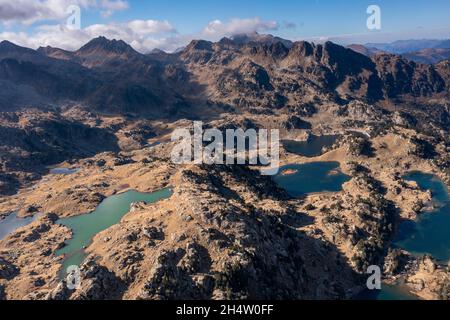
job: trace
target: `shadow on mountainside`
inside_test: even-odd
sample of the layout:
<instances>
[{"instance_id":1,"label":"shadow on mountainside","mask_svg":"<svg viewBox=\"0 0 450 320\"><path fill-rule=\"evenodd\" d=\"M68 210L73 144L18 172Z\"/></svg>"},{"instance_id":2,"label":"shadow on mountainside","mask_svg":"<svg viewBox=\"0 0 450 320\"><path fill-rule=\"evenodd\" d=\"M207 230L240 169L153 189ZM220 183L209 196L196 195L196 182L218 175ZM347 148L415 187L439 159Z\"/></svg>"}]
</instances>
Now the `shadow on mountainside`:
<instances>
[{"instance_id":1,"label":"shadow on mountainside","mask_svg":"<svg viewBox=\"0 0 450 320\"><path fill-rule=\"evenodd\" d=\"M92 127L73 120L68 120L57 114L49 113L39 113L28 112L24 113L6 113L0 115L0 157L1 161L0 192L4 194L15 194L21 184L38 179L48 171L46 167L70 160L94 156L95 154L106 151L119 152L117 137L110 131L105 129Z\"/></svg>"}]
</instances>

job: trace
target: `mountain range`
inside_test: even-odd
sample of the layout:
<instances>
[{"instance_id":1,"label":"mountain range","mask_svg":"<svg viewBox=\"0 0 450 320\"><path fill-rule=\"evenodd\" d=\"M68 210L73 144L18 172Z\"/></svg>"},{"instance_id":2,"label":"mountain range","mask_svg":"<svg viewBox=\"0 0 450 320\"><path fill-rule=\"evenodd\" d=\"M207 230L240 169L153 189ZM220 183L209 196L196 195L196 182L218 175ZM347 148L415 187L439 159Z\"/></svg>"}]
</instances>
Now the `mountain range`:
<instances>
[{"instance_id":1,"label":"mountain range","mask_svg":"<svg viewBox=\"0 0 450 320\"><path fill-rule=\"evenodd\" d=\"M408 60L424 64L435 64L450 58L450 40L404 40L391 43L369 43L364 45L356 44L349 45L348 48L370 57L379 53L389 53L401 55L403 57Z\"/></svg>"},{"instance_id":2,"label":"mountain range","mask_svg":"<svg viewBox=\"0 0 450 320\"><path fill-rule=\"evenodd\" d=\"M403 57L409 60L421 63L428 64L435 64L450 58L450 48L429 48L427 49L423 49L419 51L415 52L402 54Z\"/></svg>"},{"instance_id":3,"label":"mountain range","mask_svg":"<svg viewBox=\"0 0 450 320\"><path fill-rule=\"evenodd\" d=\"M0 45L0 227L12 217L36 217L36 221L9 232L0 241L0 300L87 300L183 300L354 299L366 291L370 267L379 266L384 280L403 284L400 290L427 299L448 300L450 277L447 265L428 255L421 257L396 242L401 225L428 213L436 195L409 180L410 172L423 173L435 182L438 177L450 186L450 106L449 102L450 60L427 64L411 61L405 56L363 46L344 47L331 42L318 44L302 41L293 42L269 35L249 34L213 41L195 40L171 54L157 49L144 55L123 41L97 37L74 52L51 47L32 50L3 40ZM262 175L260 165L174 164L172 155L177 144L172 133L179 129L193 130L192 119L203 120L203 128L230 129L279 129L279 174L273 177ZM73 291L61 277L67 264L80 264L80 287ZM154 202L156 191L170 191L170 197ZM428 248L438 251L442 248L439 235ZM63 221L83 221L76 227ZM138 199L127 197L139 193Z\"/></svg>"},{"instance_id":4,"label":"mountain range","mask_svg":"<svg viewBox=\"0 0 450 320\"><path fill-rule=\"evenodd\" d=\"M221 39L217 42L195 40L183 49L171 54L160 51L142 55L122 40L109 40L103 37L95 38L75 52L49 47L34 50L18 46L8 41L0 42L0 81L3 88L0 92L0 111L23 109L31 106L43 109L61 108L66 106L79 105L89 110L107 113L138 114L154 118L188 117L204 115L215 110L254 110L261 113L275 109L294 108L302 104L317 100L341 102L356 99L372 102L396 99L397 103L448 95L448 63L429 65L413 62L399 55L382 53L369 57L331 42L316 44L303 41L293 42L268 35L247 35Z\"/></svg>"},{"instance_id":5,"label":"mountain range","mask_svg":"<svg viewBox=\"0 0 450 320\"><path fill-rule=\"evenodd\" d=\"M375 48L379 50L391 53L397 54L401 54L414 52L419 51L425 49L446 49L450 48L450 39L439 40L435 39L420 39L416 40L401 40L395 41L391 43L368 43L363 46L370 48Z\"/></svg>"}]
</instances>

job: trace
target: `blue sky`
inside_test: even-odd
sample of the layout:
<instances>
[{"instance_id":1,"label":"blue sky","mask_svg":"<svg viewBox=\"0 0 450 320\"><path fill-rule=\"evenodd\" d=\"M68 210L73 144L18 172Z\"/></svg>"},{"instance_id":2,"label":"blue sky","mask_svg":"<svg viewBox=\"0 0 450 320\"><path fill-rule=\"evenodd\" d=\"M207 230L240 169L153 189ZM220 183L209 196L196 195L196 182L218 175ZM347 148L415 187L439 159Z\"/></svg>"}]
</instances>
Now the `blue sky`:
<instances>
[{"instance_id":1,"label":"blue sky","mask_svg":"<svg viewBox=\"0 0 450 320\"><path fill-rule=\"evenodd\" d=\"M389 42L399 39L424 38L450 38L450 0L352 0L229 0L63 0L55 0L61 4L61 9L41 19L33 17L33 7L27 8L27 18L12 18L0 13L0 17L4 23L0 24L0 39L15 37L31 46L36 46L38 41L53 44L52 39L59 39L60 34L55 34L55 29L50 33L43 33L42 28L54 28L66 19L61 13L65 5L75 2L82 7L81 25L85 34L78 33L78 37L84 40L102 31L114 37L124 37L126 41L133 42L144 50L158 45L168 49L173 49L192 38L215 38L229 35L240 30L268 33L294 40L302 39L315 40L322 37L341 43ZM136 21L150 21L169 24L172 28L158 28L154 27L145 34L135 28L126 35L118 29L128 27L127 22ZM366 28L367 15L366 10L370 4L377 4L381 9L381 30L371 31ZM33 1L44 6L50 0L0 0L0 11L5 4L23 8ZM205 33L205 29L212 21L221 22L213 26L214 32ZM62 45L70 46L71 41L61 38ZM65 32L64 37L68 38L75 33ZM23 13L17 16L24 17Z\"/></svg>"},{"instance_id":2,"label":"blue sky","mask_svg":"<svg viewBox=\"0 0 450 320\"><path fill-rule=\"evenodd\" d=\"M192 0L188 1L172 0L152 0L148 1L136 0L130 0L130 10L123 11L112 16L111 20L150 19L168 20L180 31L186 33L194 33L198 31L211 20L218 19L224 21L234 18L247 18L257 16L264 20L288 21L297 24L296 30L279 30L278 34L282 35L300 37L311 37L327 35L335 35L366 32L367 7L372 4L378 4L382 10L382 27L384 32L405 32L424 27L431 29L446 27L450 27L450 0L375 0L370 1L360 0L279 0L275 1L253 0ZM93 16L85 23L94 23L98 17Z\"/></svg>"}]
</instances>

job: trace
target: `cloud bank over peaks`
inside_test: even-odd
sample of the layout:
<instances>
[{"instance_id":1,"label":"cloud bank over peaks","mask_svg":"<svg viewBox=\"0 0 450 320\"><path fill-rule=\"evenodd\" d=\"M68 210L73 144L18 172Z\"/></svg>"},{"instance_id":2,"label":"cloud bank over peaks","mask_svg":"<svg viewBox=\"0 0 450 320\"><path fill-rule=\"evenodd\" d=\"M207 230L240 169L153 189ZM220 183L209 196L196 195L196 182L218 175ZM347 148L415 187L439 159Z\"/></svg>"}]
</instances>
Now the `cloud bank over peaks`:
<instances>
[{"instance_id":1,"label":"cloud bank over peaks","mask_svg":"<svg viewBox=\"0 0 450 320\"><path fill-rule=\"evenodd\" d=\"M135 49L145 54L156 48L170 52L188 44L192 39L202 39L216 41L223 37L229 37L237 34L262 33L278 30L281 25L275 21L266 21L256 17L243 19L232 19L225 22L214 20L210 22L196 34L180 34L169 21L153 20L134 20L123 23L94 24L79 30L74 30L62 24L44 25L35 27L31 33L5 31L0 33L0 40L8 40L17 44L35 49L41 46L50 46L68 50L76 50L95 37L104 36L110 39L122 40L130 44Z\"/></svg>"},{"instance_id":2,"label":"cloud bank over peaks","mask_svg":"<svg viewBox=\"0 0 450 320\"><path fill-rule=\"evenodd\" d=\"M244 34L258 32L265 32L278 30L279 26L278 22L274 21L264 21L257 17L253 18L247 19L232 19L225 23L219 20L213 20L204 28L202 33L204 36L213 40L222 37L226 36L230 36L238 34Z\"/></svg>"},{"instance_id":3,"label":"cloud bank over peaks","mask_svg":"<svg viewBox=\"0 0 450 320\"><path fill-rule=\"evenodd\" d=\"M125 23L95 24L79 30L70 28L63 24L57 25L45 25L37 27L31 36L24 32L4 32L0 33L0 39L4 40L8 40L17 44L35 49L41 46L49 46L56 47L67 50L76 50L92 39L101 36L111 39L123 40L133 46L137 50L145 52L152 46L148 41L160 35L177 33L175 29L168 21L148 20L135 20ZM156 41L155 44L162 43Z\"/></svg>"}]
</instances>

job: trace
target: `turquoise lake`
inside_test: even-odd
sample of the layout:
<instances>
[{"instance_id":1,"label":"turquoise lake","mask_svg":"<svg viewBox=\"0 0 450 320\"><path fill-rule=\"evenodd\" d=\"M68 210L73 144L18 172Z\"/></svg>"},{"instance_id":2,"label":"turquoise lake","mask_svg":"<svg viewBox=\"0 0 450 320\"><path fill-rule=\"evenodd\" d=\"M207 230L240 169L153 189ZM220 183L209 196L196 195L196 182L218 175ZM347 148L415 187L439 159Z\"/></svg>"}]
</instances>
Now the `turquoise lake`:
<instances>
[{"instance_id":1,"label":"turquoise lake","mask_svg":"<svg viewBox=\"0 0 450 320\"><path fill-rule=\"evenodd\" d=\"M69 266L74 265L78 266L82 264L87 255L84 249L90 244L94 236L100 232L120 222L122 218L130 209L130 205L134 202L140 202L153 203L163 199L171 198L172 190L168 188L151 193L143 193L132 190L121 194L111 196L106 199L97 207L95 211L91 213L64 219L60 219L57 223L70 228L73 233L73 237L67 241L66 246L57 251L57 255L64 255L63 268L63 273Z\"/></svg>"}]
</instances>

